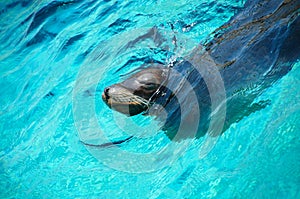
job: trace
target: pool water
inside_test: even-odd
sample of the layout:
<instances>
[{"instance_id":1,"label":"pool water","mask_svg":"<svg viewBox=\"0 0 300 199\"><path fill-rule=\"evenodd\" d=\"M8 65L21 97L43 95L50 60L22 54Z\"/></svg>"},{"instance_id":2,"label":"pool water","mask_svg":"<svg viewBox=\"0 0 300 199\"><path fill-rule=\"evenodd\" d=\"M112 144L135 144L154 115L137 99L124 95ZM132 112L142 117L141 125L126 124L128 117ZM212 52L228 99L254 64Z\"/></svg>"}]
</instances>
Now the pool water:
<instances>
[{"instance_id":1,"label":"pool water","mask_svg":"<svg viewBox=\"0 0 300 199\"><path fill-rule=\"evenodd\" d=\"M0 198L300 198L300 138L300 93L299 89L300 62L296 63L290 72L267 89L257 100L265 100L270 102L266 108L253 113L234 124L218 138L203 137L199 139L190 139L177 143L171 142L160 128L160 123L152 118L140 115L130 118L110 110L101 100L101 91L106 86L124 79L138 67L147 66L154 62L165 63L172 58L185 56L198 44L206 40L214 30L227 21L242 8L245 2L241 0L171 1L82 1L78 0L66 1L8 1L0 1L0 66L0 134ZM95 144L123 139L133 134L134 138L118 147L98 148L85 146L82 141Z\"/></svg>"}]
</instances>

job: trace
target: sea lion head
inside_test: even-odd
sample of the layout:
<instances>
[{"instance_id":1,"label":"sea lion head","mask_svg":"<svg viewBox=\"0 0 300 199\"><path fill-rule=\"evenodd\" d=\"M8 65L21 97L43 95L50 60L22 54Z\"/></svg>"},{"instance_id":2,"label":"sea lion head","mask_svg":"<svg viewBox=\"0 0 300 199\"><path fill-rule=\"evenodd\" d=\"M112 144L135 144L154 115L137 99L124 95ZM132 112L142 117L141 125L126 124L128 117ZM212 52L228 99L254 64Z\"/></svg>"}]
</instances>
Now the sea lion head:
<instances>
[{"instance_id":1,"label":"sea lion head","mask_svg":"<svg viewBox=\"0 0 300 199\"><path fill-rule=\"evenodd\" d=\"M147 110L150 104L155 97L155 95L159 93L159 89L164 86L163 85L167 77L167 69L162 68L158 67L153 67L141 70L122 82L109 86L105 88L102 94L102 99L110 108L126 115L131 116L139 114Z\"/></svg>"}]
</instances>

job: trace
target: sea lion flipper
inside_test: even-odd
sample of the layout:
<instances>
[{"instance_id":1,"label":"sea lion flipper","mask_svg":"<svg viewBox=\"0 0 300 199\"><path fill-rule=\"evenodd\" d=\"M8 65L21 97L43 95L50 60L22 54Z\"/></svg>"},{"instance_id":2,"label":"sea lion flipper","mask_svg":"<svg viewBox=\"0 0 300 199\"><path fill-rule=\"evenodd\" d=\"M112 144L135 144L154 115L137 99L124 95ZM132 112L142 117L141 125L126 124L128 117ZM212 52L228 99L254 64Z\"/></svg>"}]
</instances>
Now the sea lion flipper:
<instances>
[{"instance_id":1,"label":"sea lion flipper","mask_svg":"<svg viewBox=\"0 0 300 199\"><path fill-rule=\"evenodd\" d=\"M103 148L110 147L112 146L121 144L130 140L134 137L132 136L129 137L125 139L114 141L101 144L92 144L86 143L82 141L81 141L84 145L92 147Z\"/></svg>"}]
</instances>

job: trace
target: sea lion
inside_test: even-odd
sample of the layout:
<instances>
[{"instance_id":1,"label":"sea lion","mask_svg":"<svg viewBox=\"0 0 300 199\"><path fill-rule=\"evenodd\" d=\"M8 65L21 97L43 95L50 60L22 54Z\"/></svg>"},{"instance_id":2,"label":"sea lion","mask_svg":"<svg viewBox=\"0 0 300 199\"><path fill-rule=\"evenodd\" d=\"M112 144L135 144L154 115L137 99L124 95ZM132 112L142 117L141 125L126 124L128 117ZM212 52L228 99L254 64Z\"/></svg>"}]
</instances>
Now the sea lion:
<instances>
[{"instance_id":1,"label":"sea lion","mask_svg":"<svg viewBox=\"0 0 300 199\"><path fill-rule=\"evenodd\" d=\"M254 103L254 99L261 94L264 89L268 87L291 70L293 64L300 56L300 19L299 15L300 1L268 0L262 1L250 0L245 3L245 8L234 16L231 20L214 32L216 37L193 50L190 55L176 62L173 67L156 66L144 69L135 74L124 81L105 88L102 95L103 100L110 108L130 116L147 112L156 104L161 105L168 114L164 126L170 139L174 139L180 122L185 123L184 129L187 137L191 137L188 132L193 132L188 127L195 122L198 122L196 135L191 136L200 137L208 131L212 116L220 107L214 106L212 98L218 99L219 104L224 103L225 112L224 125L215 128L221 128L221 132L225 131L230 125L255 111L265 107L270 102L262 101ZM211 88L217 88L219 83L224 85L225 93L220 93L218 89L211 93ZM159 117L160 111L155 110L151 113ZM201 117L197 119L197 109L201 111ZM215 81L219 74L223 82ZM195 97L190 97L193 92ZM210 135L216 135L213 131Z\"/></svg>"}]
</instances>

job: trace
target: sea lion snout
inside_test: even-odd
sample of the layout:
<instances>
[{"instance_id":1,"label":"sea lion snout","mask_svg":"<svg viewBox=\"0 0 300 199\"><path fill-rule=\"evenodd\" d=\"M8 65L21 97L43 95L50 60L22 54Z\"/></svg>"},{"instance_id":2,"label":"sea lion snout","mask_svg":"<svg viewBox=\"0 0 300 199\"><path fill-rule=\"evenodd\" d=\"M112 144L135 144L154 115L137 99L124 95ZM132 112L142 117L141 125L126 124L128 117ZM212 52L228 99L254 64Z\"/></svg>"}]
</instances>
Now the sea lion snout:
<instances>
[{"instance_id":1,"label":"sea lion snout","mask_svg":"<svg viewBox=\"0 0 300 199\"><path fill-rule=\"evenodd\" d=\"M105 102L106 101L110 98L109 93L110 87L106 87L103 92L102 94L102 98Z\"/></svg>"},{"instance_id":2,"label":"sea lion snout","mask_svg":"<svg viewBox=\"0 0 300 199\"><path fill-rule=\"evenodd\" d=\"M112 85L105 88L104 89L102 93L102 97L103 101L107 103L108 104L112 103L111 101L118 97L119 96L120 96L125 92L123 87L122 89L118 84L117 84L113 85Z\"/></svg>"}]
</instances>

